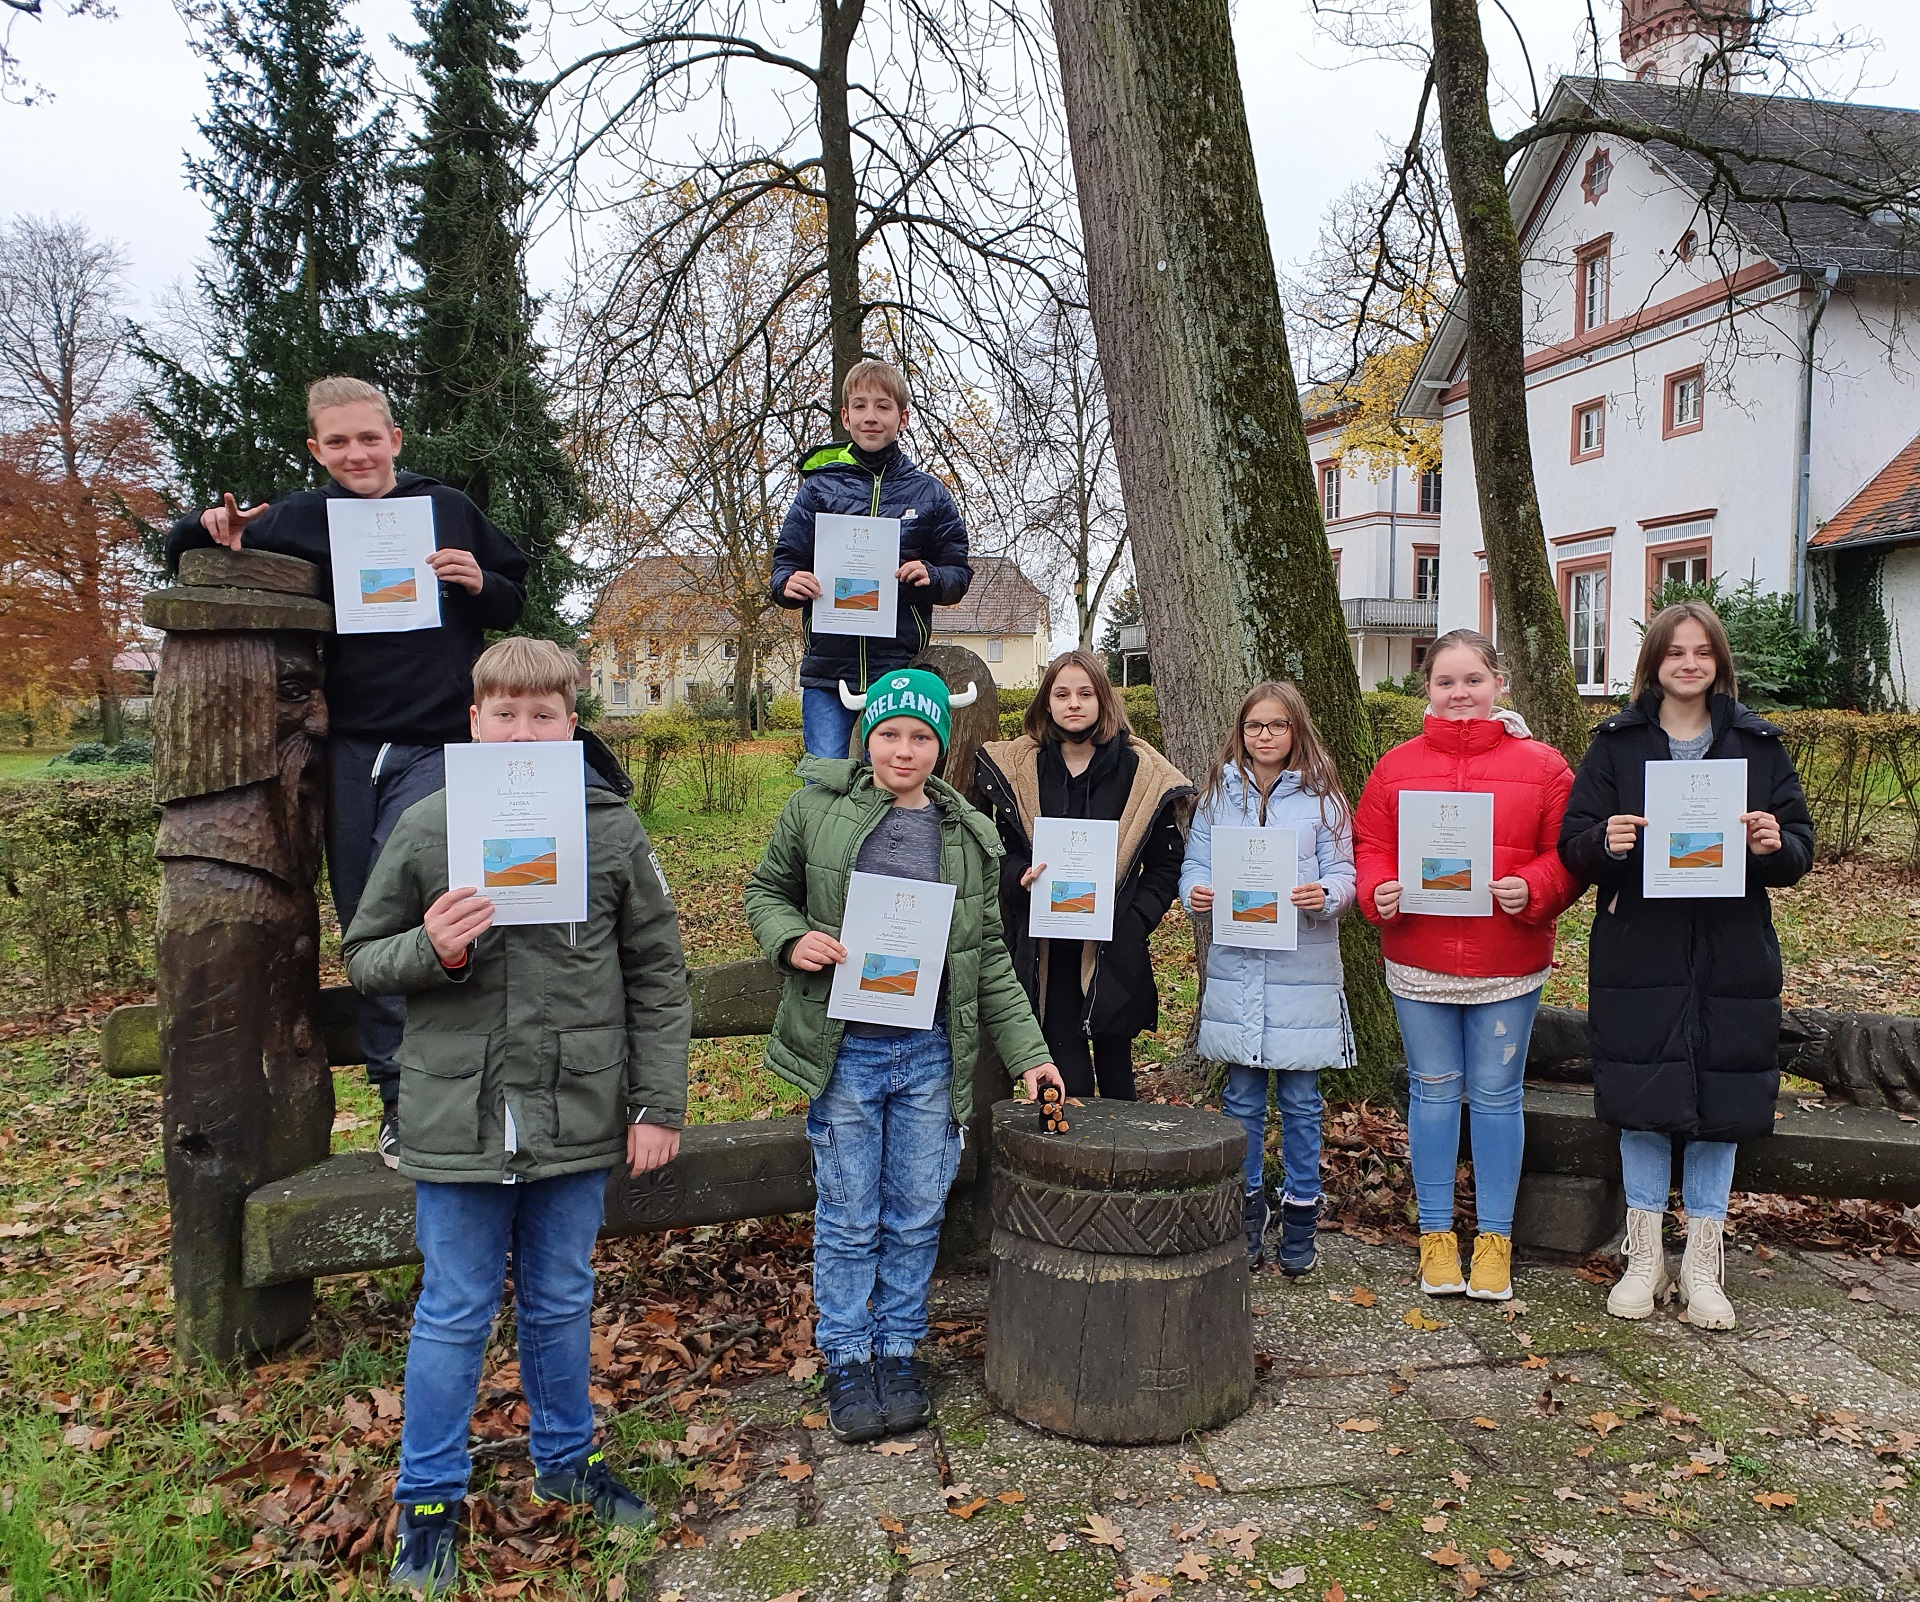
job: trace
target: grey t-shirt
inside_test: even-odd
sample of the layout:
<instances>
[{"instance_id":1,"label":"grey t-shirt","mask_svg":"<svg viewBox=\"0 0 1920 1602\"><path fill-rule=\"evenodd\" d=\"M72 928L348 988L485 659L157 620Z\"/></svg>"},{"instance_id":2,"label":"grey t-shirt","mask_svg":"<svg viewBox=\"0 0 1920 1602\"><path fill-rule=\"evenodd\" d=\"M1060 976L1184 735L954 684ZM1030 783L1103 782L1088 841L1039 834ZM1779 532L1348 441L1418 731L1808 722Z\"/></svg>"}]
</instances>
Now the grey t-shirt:
<instances>
[{"instance_id":1,"label":"grey t-shirt","mask_svg":"<svg viewBox=\"0 0 1920 1602\"><path fill-rule=\"evenodd\" d=\"M1669 733L1668 738L1671 759L1675 761L1703 760L1712 741L1713 731L1710 725L1696 736L1683 740Z\"/></svg>"},{"instance_id":2,"label":"grey t-shirt","mask_svg":"<svg viewBox=\"0 0 1920 1602\"><path fill-rule=\"evenodd\" d=\"M915 810L893 804L861 845L854 864L857 871L894 877L936 881L940 878L941 852L941 818L938 808L930 802ZM884 1025L849 1020L846 1033L866 1037L884 1037L916 1032ZM939 1014L944 1017L944 1003Z\"/></svg>"}]
</instances>

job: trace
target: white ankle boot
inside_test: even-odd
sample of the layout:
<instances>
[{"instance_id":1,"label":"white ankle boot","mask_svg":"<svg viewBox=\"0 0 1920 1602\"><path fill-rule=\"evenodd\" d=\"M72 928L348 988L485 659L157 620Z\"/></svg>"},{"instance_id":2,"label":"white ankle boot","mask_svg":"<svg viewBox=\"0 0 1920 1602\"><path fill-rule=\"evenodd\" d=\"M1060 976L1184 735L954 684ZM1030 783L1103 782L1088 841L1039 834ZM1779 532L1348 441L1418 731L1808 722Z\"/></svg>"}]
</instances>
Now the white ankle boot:
<instances>
[{"instance_id":1,"label":"white ankle boot","mask_svg":"<svg viewBox=\"0 0 1920 1602\"><path fill-rule=\"evenodd\" d=\"M1678 1282L1679 1299L1687 1311L1688 1322L1699 1329L1720 1330L1735 1328L1735 1312L1724 1290L1724 1222L1718 1219L1689 1217L1687 1239Z\"/></svg>"},{"instance_id":2,"label":"white ankle boot","mask_svg":"<svg viewBox=\"0 0 1920 1602\"><path fill-rule=\"evenodd\" d=\"M1662 1239L1663 1212L1629 1208L1625 1244L1627 1264L1624 1274L1610 1292L1607 1302L1607 1313L1618 1318L1637 1320L1647 1318L1672 1284L1667 1268Z\"/></svg>"}]
</instances>

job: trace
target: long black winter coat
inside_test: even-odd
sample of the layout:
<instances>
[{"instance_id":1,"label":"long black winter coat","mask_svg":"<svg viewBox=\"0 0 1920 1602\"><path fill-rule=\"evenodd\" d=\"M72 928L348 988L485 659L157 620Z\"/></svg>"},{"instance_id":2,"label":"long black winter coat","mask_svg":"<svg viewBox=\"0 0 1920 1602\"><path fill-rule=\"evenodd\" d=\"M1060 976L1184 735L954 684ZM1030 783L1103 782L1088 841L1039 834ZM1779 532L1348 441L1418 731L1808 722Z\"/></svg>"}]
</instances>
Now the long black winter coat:
<instances>
[{"instance_id":1,"label":"long black winter coat","mask_svg":"<svg viewBox=\"0 0 1920 1602\"><path fill-rule=\"evenodd\" d=\"M1113 939L1097 946L1092 974L1084 981L1082 1027L1088 1036L1133 1036L1158 1027L1159 1003L1148 942L1175 898L1184 850L1183 807L1194 792L1182 774L1153 749L1122 732L1100 747L1082 776L1069 776L1057 744L1036 745L1029 737L983 745L976 767L977 780L998 825L1005 850L1000 867L1003 931L1018 975L1037 1011L1046 1006L1040 954L1047 947L1048 960L1078 960L1079 942L1037 939L1027 934L1030 894L1019 882L1032 863L1031 816L1106 818L1121 822Z\"/></svg>"},{"instance_id":2,"label":"long black winter coat","mask_svg":"<svg viewBox=\"0 0 1920 1602\"><path fill-rule=\"evenodd\" d=\"M1770 810L1781 824L1782 846L1775 854L1747 856L1747 892L1743 898L1647 899L1642 894L1644 841L1622 860L1607 854L1606 819L1615 814L1645 815L1645 764L1671 759L1667 736L1658 720L1661 693L1655 689L1600 725L1576 777L1558 843L1563 863L1599 891L1589 953L1590 1026L1598 1117L1613 1126L1714 1142L1770 1135L1778 1086L1777 1058L1783 970L1766 887L1794 885L1811 867L1814 829L1798 776L1777 729L1730 696L1713 696L1708 760L1748 760L1748 810Z\"/></svg>"}]
</instances>

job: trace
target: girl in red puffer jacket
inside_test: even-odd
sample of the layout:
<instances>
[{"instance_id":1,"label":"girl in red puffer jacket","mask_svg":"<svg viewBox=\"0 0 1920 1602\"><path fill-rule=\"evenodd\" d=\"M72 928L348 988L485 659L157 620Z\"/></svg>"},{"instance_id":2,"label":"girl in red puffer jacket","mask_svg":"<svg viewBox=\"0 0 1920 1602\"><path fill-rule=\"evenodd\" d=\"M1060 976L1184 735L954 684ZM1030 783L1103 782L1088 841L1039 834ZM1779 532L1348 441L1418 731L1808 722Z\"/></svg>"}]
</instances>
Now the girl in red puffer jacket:
<instances>
[{"instance_id":1,"label":"girl in red puffer jacket","mask_svg":"<svg viewBox=\"0 0 1920 1602\"><path fill-rule=\"evenodd\" d=\"M1378 927L1409 1070L1409 1145L1420 1219L1421 1288L1430 1295L1460 1293L1490 1301L1510 1298L1511 1230L1523 1148L1522 1079L1533 1018L1551 965L1556 917L1579 896L1582 888L1558 859L1557 836L1572 784L1571 770L1557 749L1532 739L1518 714L1494 706L1504 682L1493 643L1475 630L1455 630L1436 641L1425 659L1429 707L1422 734L1388 751L1372 771L1354 815L1359 905ZM1492 914L1480 917L1403 912L1399 864L1399 797L1403 792L1486 792L1493 796ZM1452 1218L1462 1096L1471 1108L1477 1227L1470 1282L1463 1279Z\"/></svg>"}]
</instances>

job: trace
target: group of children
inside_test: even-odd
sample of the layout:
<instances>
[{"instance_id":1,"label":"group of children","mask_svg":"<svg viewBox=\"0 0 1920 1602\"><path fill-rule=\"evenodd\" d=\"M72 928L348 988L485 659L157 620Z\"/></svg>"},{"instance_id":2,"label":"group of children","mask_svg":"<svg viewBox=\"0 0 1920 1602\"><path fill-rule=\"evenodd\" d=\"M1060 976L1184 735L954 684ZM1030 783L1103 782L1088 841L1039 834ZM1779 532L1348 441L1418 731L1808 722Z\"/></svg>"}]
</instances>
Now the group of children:
<instances>
[{"instance_id":1,"label":"group of children","mask_svg":"<svg viewBox=\"0 0 1920 1602\"><path fill-rule=\"evenodd\" d=\"M1076 650L1050 663L1017 739L983 744L976 764L985 813L935 775L963 698L911 663L931 638L933 606L959 600L971 580L965 529L949 493L899 450L908 397L897 369L867 361L848 374L840 415L852 441L810 453L772 565L774 598L796 608L817 597L813 518L825 510L900 519L900 625L894 638L811 635L802 664L805 785L787 802L744 897L754 936L785 978L766 1066L806 1093L816 1185L814 1298L831 1430L849 1443L922 1427L932 1409L918 1356L941 1220L972 1110L973 1064L984 1035L1027 1091L1133 1098L1132 1041L1159 1022L1149 939L1177 896L1196 917L1212 910L1214 831L1281 828L1296 840L1298 943L1290 950L1211 945L1201 1000L1198 1053L1227 1067L1224 1109L1246 1129L1244 1222L1250 1267L1262 1266L1272 1225L1266 1170L1268 1100L1280 1115L1278 1265L1291 1276L1313 1268L1320 1203L1320 1073L1353 1064L1338 922L1354 905L1378 927L1406 1054L1423 1291L1505 1300L1522 1148L1521 1071L1560 912L1597 884L1590 984L1598 1111L1621 1131L1629 1263L1608 1310L1644 1318L1669 1283L1660 1237L1678 1138L1689 1232L1678 1288L1697 1327L1731 1327L1719 1257L1736 1140L1770 1130L1781 973L1766 887L1794 883L1811 865L1812 825L1779 733L1740 704L1724 629L1704 605L1669 607L1648 626L1628 709L1603 723L1578 775L1506 708L1495 647L1472 630L1442 636L1429 651L1423 733L1385 753L1353 805L1297 686L1266 681L1248 691L1201 789L1135 735L1100 661ZM332 378L310 391L311 448L333 483L251 512L228 502L174 528L169 555L208 541L306 556L328 581L328 499L425 495L432 500L442 623L435 629L329 638L329 866L370 1069L385 1102L380 1152L414 1183L423 1274L407 1359L394 1582L429 1596L452 1587L472 1404L510 1260L536 1498L586 1504L605 1522L643 1527L653 1515L596 1449L588 1377L593 1248L611 1166L642 1174L676 1156L686 1097L690 1007L675 905L612 753L575 725L576 658L548 641L481 639L518 618L527 564L516 548L459 492L394 468L402 437L377 389ZM589 910L584 924L497 924L484 893L449 883L442 746L465 740L584 742ZM953 907L933 1027L912 1029L827 1016L851 876L858 871L952 885ZM1735 900L1647 900L1639 889L1648 761L1747 758L1747 892ZM1409 790L1493 795L1493 913L1473 919L1405 911L1398 867L1398 795ZM1095 943L1027 935L1038 818L1107 819L1119 825L1112 935ZM1462 1104L1470 1108L1477 1238L1464 1275L1452 1212Z\"/></svg>"}]
</instances>

